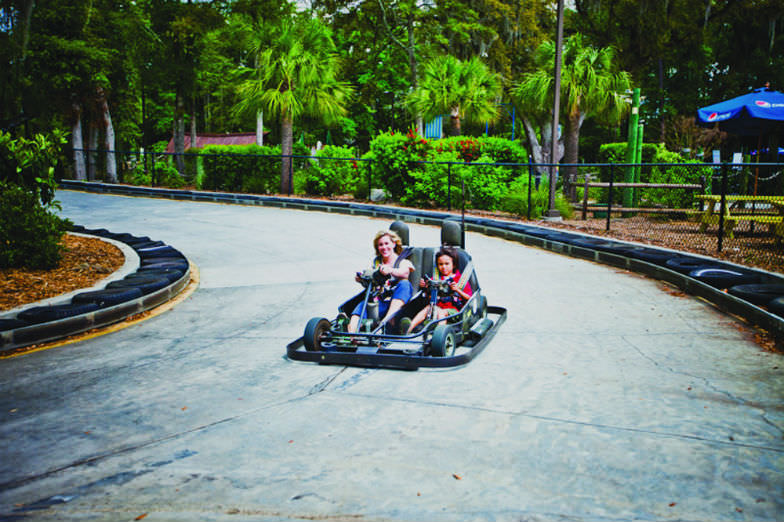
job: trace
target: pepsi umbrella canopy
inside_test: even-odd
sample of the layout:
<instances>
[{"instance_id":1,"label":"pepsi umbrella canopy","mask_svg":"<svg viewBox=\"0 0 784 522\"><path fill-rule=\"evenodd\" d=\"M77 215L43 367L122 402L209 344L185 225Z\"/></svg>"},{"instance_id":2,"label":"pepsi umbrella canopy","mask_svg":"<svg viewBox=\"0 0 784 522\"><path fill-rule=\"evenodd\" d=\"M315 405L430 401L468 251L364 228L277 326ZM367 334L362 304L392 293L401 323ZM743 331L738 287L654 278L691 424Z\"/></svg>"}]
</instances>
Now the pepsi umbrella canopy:
<instances>
[{"instance_id":1,"label":"pepsi umbrella canopy","mask_svg":"<svg viewBox=\"0 0 784 522\"><path fill-rule=\"evenodd\" d=\"M702 108L698 109L698 123L705 127L718 123L721 130L732 134L749 135L762 135L784 129L784 94L767 88L759 88L750 93Z\"/></svg>"}]
</instances>

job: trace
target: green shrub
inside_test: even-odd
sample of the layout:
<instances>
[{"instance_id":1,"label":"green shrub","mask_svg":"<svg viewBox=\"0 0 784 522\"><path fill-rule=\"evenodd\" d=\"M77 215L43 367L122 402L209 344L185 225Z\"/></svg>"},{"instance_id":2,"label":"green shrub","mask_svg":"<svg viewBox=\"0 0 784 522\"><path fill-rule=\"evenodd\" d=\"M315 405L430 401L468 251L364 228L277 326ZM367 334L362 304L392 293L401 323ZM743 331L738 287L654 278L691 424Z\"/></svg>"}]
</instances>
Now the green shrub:
<instances>
[{"instance_id":1,"label":"green shrub","mask_svg":"<svg viewBox=\"0 0 784 522\"><path fill-rule=\"evenodd\" d=\"M54 175L55 168L61 158L61 145L66 141L62 133L55 131L50 135L36 134L31 140L23 137L15 138L9 134L0 131L0 180L15 184L32 192L45 205L52 204L57 184Z\"/></svg>"},{"instance_id":2,"label":"green shrub","mask_svg":"<svg viewBox=\"0 0 784 522\"><path fill-rule=\"evenodd\" d=\"M183 174L184 182L199 185L200 156L198 155L202 149L197 147L193 147L185 150L184 163L186 168Z\"/></svg>"},{"instance_id":3,"label":"green shrub","mask_svg":"<svg viewBox=\"0 0 784 522\"><path fill-rule=\"evenodd\" d=\"M358 162L352 159L348 160L319 159L313 161L306 173L304 189L307 194L326 195L355 193L360 177L360 168ZM352 148L328 145L316 153L317 158L352 158L356 156Z\"/></svg>"},{"instance_id":4,"label":"green shrub","mask_svg":"<svg viewBox=\"0 0 784 522\"><path fill-rule=\"evenodd\" d=\"M701 184L703 176L706 184L706 189L709 193L713 168L706 166L696 167L702 163L696 160L685 159L678 153L669 151L662 145L658 150L653 163L683 163L694 164L695 167L680 165L670 167L658 166L652 167L648 182L653 183L678 184ZM694 191L685 189L647 189L644 193L645 205L670 208L689 208L693 202Z\"/></svg>"},{"instance_id":5,"label":"green shrub","mask_svg":"<svg viewBox=\"0 0 784 522\"><path fill-rule=\"evenodd\" d=\"M449 165L438 163L421 163L409 171L410 181L404 188L405 193L401 198L401 202L407 205L426 207L447 207L449 202ZM463 177L467 167L459 164L451 166L452 189L451 194L451 204L455 207L462 205L461 185L460 181ZM447 151L439 152L434 150L426 157L429 162L459 162L458 154L453 151Z\"/></svg>"},{"instance_id":6,"label":"green shrub","mask_svg":"<svg viewBox=\"0 0 784 522\"><path fill-rule=\"evenodd\" d=\"M444 138L431 143L434 149L442 151L449 150L458 152L460 160L469 162L478 161L479 157L483 156L490 158L490 162L501 163L527 163L527 152L518 142L498 137L473 137L457 136Z\"/></svg>"},{"instance_id":7,"label":"green shrub","mask_svg":"<svg viewBox=\"0 0 784 522\"><path fill-rule=\"evenodd\" d=\"M266 146L262 147L252 144L243 146L231 145L208 145L202 150L201 157L204 173L201 185L205 190L239 191L244 192L267 193L276 192L279 186L280 176L280 146Z\"/></svg>"},{"instance_id":8,"label":"green shrub","mask_svg":"<svg viewBox=\"0 0 784 522\"><path fill-rule=\"evenodd\" d=\"M37 195L23 187L10 183L0 181L0 268L14 268L25 267L33 269L50 269L56 267L61 257L62 246L60 242L63 234L72 224L68 221L60 218L50 211L50 207L59 208L55 201L47 208L41 204Z\"/></svg>"},{"instance_id":9,"label":"green shrub","mask_svg":"<svg viewBox=\"0 0 784 522\"><path fill-rule=\"evenodd\" d=\"M431 148L430 143L411 129L406 135L392 131L380 134L371 141L369 153L373 160L373 185L382 187L395 199L400 199L406 192L406 187L413 182L412 171L419 168L417 162L427 159L427 155Z\"/></svg>"},{"instance_id":10,"label":"green shrub","mask_svg":"<svg viewBox=\"0 0 784 522\"><path fill-rule=\"evenodd\" d=\"M163 161L156 161L154 165L149 164L146 173L144 164L138 164L126 179L127 182L134 185L155 186L174 188L181 188L187 183L179 174L176 169L169 164L169 161Z\"/></svg>"},{"instance_id":11,"label":"green shrub","mask_svg":"<svg viewBox=\"0 0 784 522\"><path fill-rule=\"evenodd\" d=\"M522 217L527 217L528 211L528 175L517 177L514 182L510 184L507 194L501 199L500 206L500 210L516 214ZM531 219L540 219L549 208L549 183L547 178L543 178L538 188L531 186ZM571 205L564 197L562 193L557 191L555 201L555 207L565 219L570 219L573 215L574 211Z\"/></svg>"}]
</instances>

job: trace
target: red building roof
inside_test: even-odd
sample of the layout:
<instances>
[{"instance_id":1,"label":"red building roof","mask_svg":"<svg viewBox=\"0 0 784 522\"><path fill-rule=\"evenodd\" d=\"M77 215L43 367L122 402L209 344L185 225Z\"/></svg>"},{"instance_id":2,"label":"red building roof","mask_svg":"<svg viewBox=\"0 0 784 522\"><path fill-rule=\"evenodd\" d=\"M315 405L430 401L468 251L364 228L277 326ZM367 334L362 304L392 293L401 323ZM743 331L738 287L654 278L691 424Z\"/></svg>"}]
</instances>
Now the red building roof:
<instances>
[{"instance_id":1,"label":"red building roof","mask_svg":"<svg viewBox=\"0 0 784 522\"><path fill-rule=\"evenodd\" d=\"M208 145L244 145L256 143L256 135L254 131L249 133L212 134L197 134L195 147L202 148ZM185 149L191 148L191 135L186 133L185 138ZM170 153L174 153L174 143L172 137L167 146L166 152ZM264 132L265 135L269 132Z\"/></svg>"}]
</instances>

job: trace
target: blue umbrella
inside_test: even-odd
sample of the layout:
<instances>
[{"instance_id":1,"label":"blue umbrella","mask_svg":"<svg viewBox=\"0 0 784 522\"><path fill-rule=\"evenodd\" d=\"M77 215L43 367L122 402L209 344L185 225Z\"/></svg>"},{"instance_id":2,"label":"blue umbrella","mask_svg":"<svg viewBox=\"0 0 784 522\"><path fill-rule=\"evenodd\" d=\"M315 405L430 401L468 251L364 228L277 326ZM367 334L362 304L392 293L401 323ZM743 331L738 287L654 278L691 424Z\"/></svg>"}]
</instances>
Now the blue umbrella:
<instances>
[{"instance_id":1,"label":"blue umbrella","mask_svg":"<svg viewBox=\"0 0 784 522\"><path fill-rule=\"evenodd\" d=\"M759 88L750 93L702 108L698 109L697 121L700 125L708 127L718 123L721 130L734 134L759 136L784 129L784 94L767 88Z\"/></svg>"}]
</instances>

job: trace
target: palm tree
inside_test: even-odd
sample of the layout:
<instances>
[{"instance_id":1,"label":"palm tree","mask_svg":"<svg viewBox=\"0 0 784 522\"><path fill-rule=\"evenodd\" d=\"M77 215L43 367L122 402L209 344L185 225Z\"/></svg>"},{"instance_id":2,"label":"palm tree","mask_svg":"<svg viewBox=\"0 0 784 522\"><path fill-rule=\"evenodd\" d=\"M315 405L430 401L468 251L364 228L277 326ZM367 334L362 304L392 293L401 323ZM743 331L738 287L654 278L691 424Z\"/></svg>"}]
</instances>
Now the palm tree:
<instances>
[{"instance_id":1,"label":"palm tree","mask_svg":"<svg viewBox=\"0 0 784 522\"><path fill-rule=\"evenodd\" d=\"M413 115L422 114L427 121L443 113L449 113L452 121L451 134L461 135L461 120L471 123L480 123L497 119L499 112L496 102L501 93L501 81L499 76L493 72L477 57L464 62L452 56L434 58L425 64L419 87L410 93L406 103L409 110Z\"/></svg>"},{"instance_id":2,"label":"palm tree","mask_svg":"<svg viewBox=\"0 0 784 522\"><path fill-rule=\"evenodd\" d=\"M584 45L581 34L573 34L564 43L561 79L561 112L559 116L564 126L564 163L578 163L579 131L586 118L595 117L607 123L616 122L623 116L628 107L624 100L624 94L631 86L630 75L624 71L616 71L614 64L614 49L609 47L599 49ZM553 73L555 44L548 40L539 47L535 60L536 70L523 76L523 80L512 89L512 97L524 116L528 133L532 121L543 122L552 117L553 95ZM565 174L572 174L573 167L566 170Z\"/></svg>"},{"instance_id":3,"label":"palm tree","mask_svg":"<svg viewBox=\"0 0 784 522\"><path fill-rule=\"evenodd\" d=\"M314 117L329 125L338 122L347 112L345 107L352 90L348 84L337 79L339 64L335 46L326 25L316 19L302 18L294 21L284 20L277 29L273 41L259 44L256 77L246 81L239 87L242 100L236 109L241 112L250 111L255 115L260 111L281 118L281 151L282 157L280 193L290 193L292 187L289 173L293 150L293 122L301 116Z\"/></svg>"}]
</instances>

